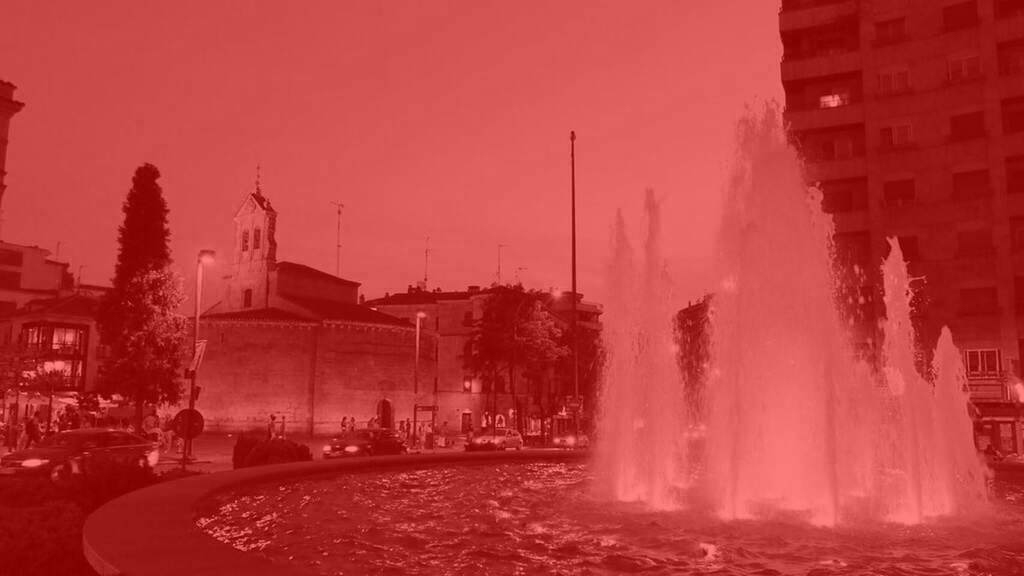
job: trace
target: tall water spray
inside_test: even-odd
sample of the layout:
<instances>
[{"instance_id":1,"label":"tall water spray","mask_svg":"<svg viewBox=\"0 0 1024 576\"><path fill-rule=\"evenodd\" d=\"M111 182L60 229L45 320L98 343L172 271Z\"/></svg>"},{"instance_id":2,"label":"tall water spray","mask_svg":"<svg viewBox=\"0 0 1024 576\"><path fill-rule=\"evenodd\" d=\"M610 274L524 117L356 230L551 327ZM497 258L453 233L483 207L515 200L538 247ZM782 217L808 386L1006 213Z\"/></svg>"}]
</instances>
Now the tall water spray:
<instances>
[{"instance_id":1,"label":"tall water spray","mask_svg":"<svg viewBox=\"0 0 1024 576\"><path fill-rule=\"evenodd\" d=\"M797 510L814 523L830 524L836 522L842 494L863 491L871 441L854 422L872 413L864 403L870 400L870 384L853 361L846 342L846 333L834 303L834 286L829 248L831 226L818 207L820 199L806 192L797 156L785 142L775 109L769 108L763 116L748 116L739 124L737 157L724 208L718 262L721 281L714 298L711 375L707 384L708 471L721 514L727 518L748 518L772 510Z\"/></svg>"},{"instance_id":2,"label":"tall water spray","mask_svg":"<svg viewBox=\"0 0 1024 576\"><path fill-rule=\"evenodd\" d=\"M599 435L598 476L616 499L644 501L659 509L682 504L680 488L692 482L685 438L690 423L707 428L700 493L727 519L792 513L822 525L865 516L910 523L973 509L986 500L985 470L974 449L962 363L948 330L942 331L933 366L923 366L911 322L912 291L901 251L895 242L880 272L884 280L886 314L881 330L884 344L879 362L874 366L855 360L850 333L836 306L837 284L831 253L832 222L820 209L821 195L805 186L799 158L785 141L776 109L770 105L762 115L749 115L739 123L736 162L727 192L717 257L720 279L711 305L711 351L698 422L690 422L673 343L672 319L677 308L662 270L659 240L660 210L651 192L646 199L648 230L642 263L636 263L620 213L615 226L604 339L609 355L603 391Z\"/></svg>"},{"instance_id":3,"label":"tall water spray","mask_svg":"<svg viewBox=\"0 0 1024 576\"><path fill-rule=\"evenodd\" d=\"M886 309L883 354L884 377L889 404L880 459L882 468L893 473L896 481L881 497L889 501L886 512L890 520L916 524L926 518L971 510L986 499L985 471L977 456L973 440L973 426L967 410L968 396L961 353L956 349L948 329L942 329L932 366L923 376L918 366L924 365L911 320L913 291L901 249L896 239L890 239L890 254L882 266Z\"/></svg>"},{"instance_id":4,"label":"tall water spray","mask_svg":"<svg viewBox=\"0 0 1024 576\"><path fill-rule=\"evenodd\" d=\"M613 232L612 259L608 272L610 295L604 314L603 338L608 355L602 391L597 467L605 488L613 498L628 501L643 501L657 509L672 509L680 504L679 490L686 482L685 414L682 385L674 354L673 312L670 283L667 277L661 252L661 209L653 191L648 190L645 196L646 234L641 261L635 259L621 212L617 216Z\"/></svg>"}]
</instances>

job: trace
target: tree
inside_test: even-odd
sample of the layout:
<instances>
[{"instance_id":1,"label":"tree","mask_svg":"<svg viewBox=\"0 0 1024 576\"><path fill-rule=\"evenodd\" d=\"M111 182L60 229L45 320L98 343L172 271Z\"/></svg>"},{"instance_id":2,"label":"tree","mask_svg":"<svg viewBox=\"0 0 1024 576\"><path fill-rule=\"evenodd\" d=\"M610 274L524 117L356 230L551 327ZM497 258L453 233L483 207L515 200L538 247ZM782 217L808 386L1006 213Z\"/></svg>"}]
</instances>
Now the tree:
<instances>
[{"instance_id":1,"label":"tree","mask_svg":"<svg viewBox=\"0 0 1024 576\"><path fill-rule=\"evenodd\" d=\"M497 286L491 289L484 305L482 317L476 323L464 357L464 367L472 376L481 378L494 395L495 405L498 390L508 384L508 391L517 397L517 391L513 388L517 372L532 379L540 378L569 352L561 342L563 332L544 304L548 297L544 292L524 290L521 285L513 286ZM518 409L516 427L521 428L521 415Z\"/></svg>"},{"instance_id":2,"label":"tree","mask_svg":"<svg viewBox=\"0 0 1024 576\"><path fill-rule=\"evenodd\" d=\"M167 224L168 209L158 182L160 174L155 166L146 163L135 171L132 187L123 206L124 221L119 230L119 250L112 290L101 305L98 323L102 341L110 348L110 354L99 375L99 390L106 398L118 393L135 403L136 429L141 429L144 406L148 403L176 402L180 398L181 388L179 378L187 331L184 319L175 313L182 300L180 282L170 271L169 230Z\"/></svg>"}]
</instances>

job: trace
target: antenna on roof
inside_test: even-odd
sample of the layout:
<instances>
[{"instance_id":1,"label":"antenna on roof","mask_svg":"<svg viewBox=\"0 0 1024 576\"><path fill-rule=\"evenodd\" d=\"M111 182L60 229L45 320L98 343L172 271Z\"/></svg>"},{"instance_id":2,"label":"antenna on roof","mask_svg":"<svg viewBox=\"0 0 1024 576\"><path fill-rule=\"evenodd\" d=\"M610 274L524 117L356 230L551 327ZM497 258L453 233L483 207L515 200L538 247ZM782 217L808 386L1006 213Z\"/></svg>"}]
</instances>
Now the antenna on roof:
<instances>
[{"instance_id":1,"label":"antenna on roof","mask_svg":"<svg viewBox=\"0 0 1024 576\"><path fill-rule=\"evenodd\" d=\"M429 256L431 251L429 245L430 238L428 235L425 240L424 261L424 274L423 281L424 288L425 290L428 282L428 276Z\"/></svg>"},{"instance_id":2,"label":"antenna on roof","mask_svg":"<svg viewBox=\"0 0 1024 576\"><path fill-rule=\"evenodd\" d=\"M339 202L332 201L331 204L337 207L337 232L336 255L336 269L335 276L340 277L340 262L341 240L341 228L342 208L344 208L344 204Z\"/></svg>"}]
</instances>

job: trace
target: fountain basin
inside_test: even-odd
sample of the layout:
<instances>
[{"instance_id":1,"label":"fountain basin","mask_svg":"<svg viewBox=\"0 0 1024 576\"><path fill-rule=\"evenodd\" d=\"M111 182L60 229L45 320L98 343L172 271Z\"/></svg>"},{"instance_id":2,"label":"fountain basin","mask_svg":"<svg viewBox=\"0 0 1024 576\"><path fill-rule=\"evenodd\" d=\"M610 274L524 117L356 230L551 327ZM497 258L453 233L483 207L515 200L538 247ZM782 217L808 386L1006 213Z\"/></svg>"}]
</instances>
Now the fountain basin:
<instances>
[{"instance_id":1,"label":"fountain basin","mask_svg":"<svg viewBox=\"0 0 1024 576\"><path fill-rule=\"evenodd\" d=\"M508 462L560 462L581 461L585 454L559 451L525 450L519 452L463 453L416 455L321 461L258 467L198 476L160 484L122 496L97 509L87 520L83 530L83 546L86 559L100 576L124 575L143 576L215 575L282 576L310 574L299 567L273 563L264 557L241 551L217 541L196 525L197 509L204 500L252 486L272 487L277 484L357 472L385 472L416 469L427 466Z\"/></svg>"}]
</instances>

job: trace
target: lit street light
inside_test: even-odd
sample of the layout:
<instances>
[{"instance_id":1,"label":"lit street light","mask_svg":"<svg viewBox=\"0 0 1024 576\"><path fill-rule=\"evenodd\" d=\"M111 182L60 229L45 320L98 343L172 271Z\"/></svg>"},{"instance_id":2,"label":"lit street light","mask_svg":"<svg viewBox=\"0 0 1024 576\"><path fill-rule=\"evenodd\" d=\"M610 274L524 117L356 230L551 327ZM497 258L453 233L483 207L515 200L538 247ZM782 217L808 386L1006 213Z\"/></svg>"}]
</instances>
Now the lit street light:
<instances>
[{"instance_id":1,"label":"lit street light","mask_svg":"<svg viewBox=\"0 0 1024 576\"><path fill-rule=\"evenodd\" d=\"M193 345L193 366L190 377L188 411L186 411L184 419L185 444L184 453L182 457L182 468L188 460L192 458L192 440L190 432L191 426L191 417L195 404L195 395L198 365L195 361L199 350L199 326L201 306L202 288L204 265L213 263L215 255L214 250L200 250L197 256L194 318Z\"/></svg>"}]
</instances>

